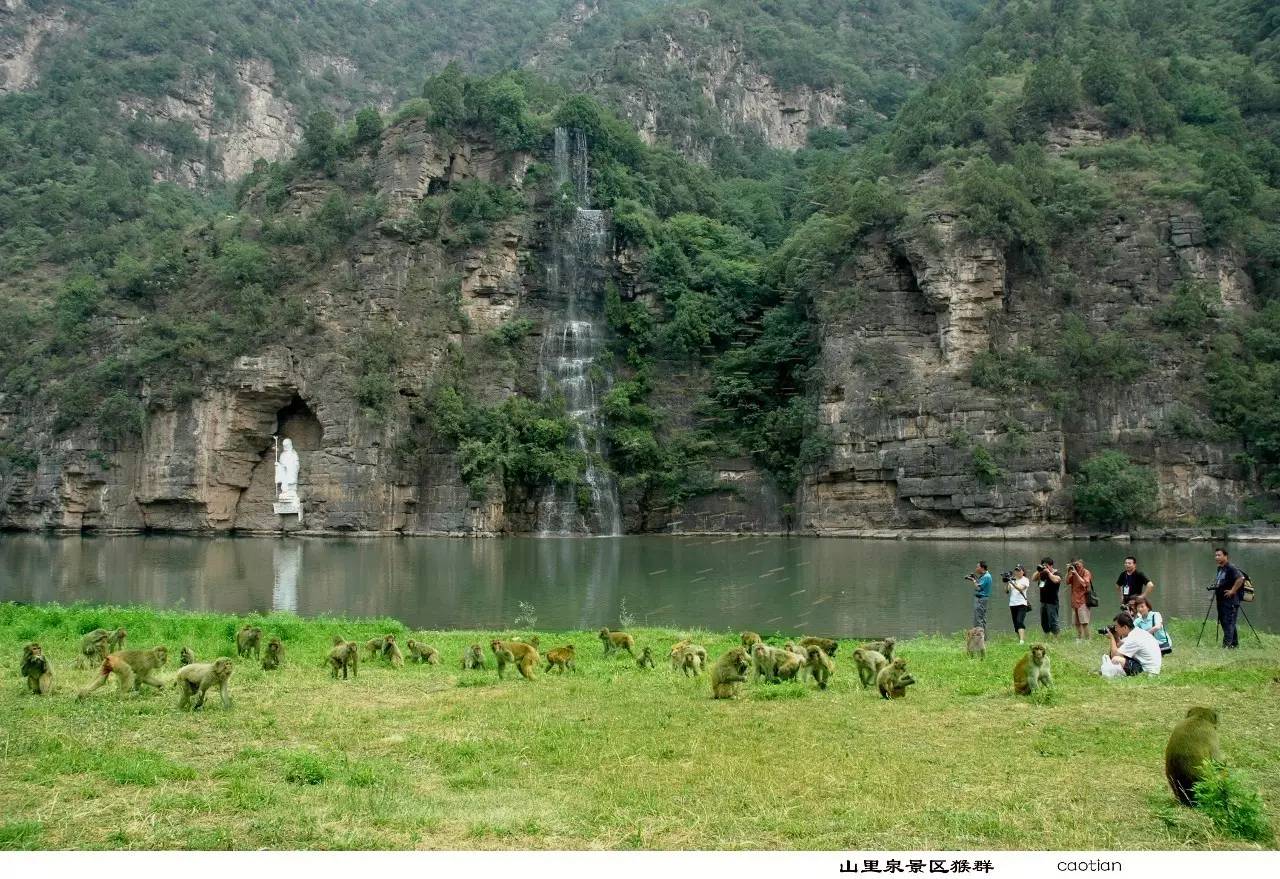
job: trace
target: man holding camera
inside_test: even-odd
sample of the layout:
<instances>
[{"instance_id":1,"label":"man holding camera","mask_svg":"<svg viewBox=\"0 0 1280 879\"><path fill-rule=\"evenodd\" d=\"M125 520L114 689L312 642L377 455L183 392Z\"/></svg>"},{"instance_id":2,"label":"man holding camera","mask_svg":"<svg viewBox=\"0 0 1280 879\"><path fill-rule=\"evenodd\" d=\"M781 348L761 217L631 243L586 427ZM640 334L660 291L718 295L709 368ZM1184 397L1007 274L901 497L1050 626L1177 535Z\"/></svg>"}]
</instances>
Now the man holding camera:
<instances>
[{"instance_id":1,"label":"man holding camera","mask_svg":"<svg viewBox=\"0 0 1280 879\"><path fill-rule=\"evenodd\" d=\"M1114 678L1143 674L1156 675L1160 673L1162 659L1158 642L1148 631L1135 627L1133 617L1128 612L1120 612L1114 619L1113 626L1098 631L1110 638L1110 653L1103 658L1100 672L1104 678Z\"/></svg>"},{"instance_id":2,"label":"man holding camera","mask_svg":"<svg viewBox=\"0 0 1280 879\"><path fill-rule=\"evenodd\" d=\"M1091 618L1089 603L1089 595L1092 588L1092 574L1080 557L1069 563L1067 576L1070 593L1073 622L1077 635L1077 642L1088 639L1088 629Z\"/></svg>"},{"instance_id":3,"label":"man holding camera","mask_svg":"<svg viewBox=\"0 0 1280 879\"><path fill-rule=\"evenodd\" d=\"M1218 565L1213 588L1218 612L1218 620L1223 632L1223 648L1233 649L1238 648L1237 620L1242 598L1245 576L1230 563L1227 551L1222 547L1215 549L1215 560Z\"/></svg>"},{"instance_id":4,"label":"man holding camera","mask_svg":"<svg viewBox=\"0 0 1280 879\"><path fill-rule=\"evenodd\" d=\"M1137 568L1136 558L1132 556L1127 556L1124 561L1124 567L1116 581L1122 609L1128 609L1132 601L1141 598L1147 598L1157 585Z\"/></svg>"},{"instance_id":5,"label":"man holding camera","mask_svg":"<svg viewBox=\"0 0 1280 879\"><path fill-rule=\"evenodd\" d=\"M1059 633L1058 611L1059 607L1059 589L1061 582L1061 575L1056 572L1052 558L1044 557L1031 579L1039 583L1040 615L1043 632L1056 638Z\"/></svg>"},{"instance_id":6,"label":"man holding camera","mask_svg":"<svg viewBox=\"0 0 1280 879\"><path fill-rule=\"evenodd\" d=\"M993 578L988 569L986 562L979 560L973 573L964 578L974 583L973 627L981 627L985 634L987 627L987 611L988 601L992 591Z\"/></svg>"}]
</instances>

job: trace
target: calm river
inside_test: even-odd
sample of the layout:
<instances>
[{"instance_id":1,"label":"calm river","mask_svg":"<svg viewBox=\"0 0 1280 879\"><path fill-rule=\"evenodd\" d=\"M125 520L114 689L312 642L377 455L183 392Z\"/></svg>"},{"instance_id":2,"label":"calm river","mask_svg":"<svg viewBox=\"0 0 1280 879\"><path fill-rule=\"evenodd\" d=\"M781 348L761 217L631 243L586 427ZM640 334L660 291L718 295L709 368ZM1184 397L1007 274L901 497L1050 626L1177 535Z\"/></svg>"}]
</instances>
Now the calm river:
<instances>
[{"instance_id":1,"label":"calm river","mask_svg":"<svg viewBox=\"0 0 1280 879\"><path fill-rule=\"evenodd\" d=\"M501 629L514 627L525 606L532 606L538 629L564 629L616 625L623 607L641 625L809 632L853 636L954 632L969 626L971 588L962 578L980 557L988 560L998 583L988 620L997 633L1010 628L997 576L1020 561L1030 569L1042 555L1052 555L1062 569L1069 555L1080 552L1093 572L1104 610L1116 604L1114 582L1127 552L1138 555L1140 568L1157 582L1154 605L1166 615L1202 619L1208 601L1203 589L1214 573L1211 545L1204 543L1105 543L896 541L763 537L633 537L582 539L473 539L427 538L341 539L201 538L177 536L81 537L5 534L0 535L0 599L33 603L86 601L241 613L283 608L304 615L391 616L417 628ZM1255 627L1280 632L1280 546L1237 544L1232 557L1258 584L1258 600L1245 608Z\"/></svg>"}]
</instances>

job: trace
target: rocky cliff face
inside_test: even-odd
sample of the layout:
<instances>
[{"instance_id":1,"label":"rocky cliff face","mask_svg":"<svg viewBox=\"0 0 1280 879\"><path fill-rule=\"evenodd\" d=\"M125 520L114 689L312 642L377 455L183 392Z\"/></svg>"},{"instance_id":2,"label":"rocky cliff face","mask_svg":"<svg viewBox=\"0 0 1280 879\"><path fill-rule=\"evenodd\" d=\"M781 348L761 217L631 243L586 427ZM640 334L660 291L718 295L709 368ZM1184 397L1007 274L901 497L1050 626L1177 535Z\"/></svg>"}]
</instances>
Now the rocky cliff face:
<instances>
[{"instance_id":1,"label":"rocky cliff face","mask_svg":"<svg viewBox=\"0 0 1280 879\"><path fill-rule=\"evenodd\" d=\"M62 10L46 14L33 14L27 9L23 0L0 0L0 95L27 90L38 82L38 56L47 41L65 34L71 29ZM4 31L10 31L14 36L4 36Z\"/></svg>"}]
</instances>

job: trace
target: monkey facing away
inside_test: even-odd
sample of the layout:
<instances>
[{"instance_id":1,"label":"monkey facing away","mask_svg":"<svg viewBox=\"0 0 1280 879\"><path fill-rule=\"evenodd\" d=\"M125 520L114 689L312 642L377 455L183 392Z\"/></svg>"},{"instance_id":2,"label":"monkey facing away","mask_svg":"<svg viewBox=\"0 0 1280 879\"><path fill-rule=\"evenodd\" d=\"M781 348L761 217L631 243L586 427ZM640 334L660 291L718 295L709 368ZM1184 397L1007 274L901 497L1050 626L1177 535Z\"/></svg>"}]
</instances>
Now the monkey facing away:
<instances>
[{"instance_id":1,"label":"monkey facing away","mask_svg":"<svg viewBox=\"0 0 1280 879\"><path fill-rule=\"evenodd\" d=\"M283 645L279 638L273 637L267 644L262 661L262 666L263 670L277 670L282 665L284 656L284 650Z\"/></svg>"},{"instance_id":2,"label":"monkey facing away","mask_svg":"<svg viewBox=\"0 0 1280 879\"><path fill-rule=\"evenodd\" d=\"M491 648L497 661L499 678L503 679L506 666L513 663L523 678L533 681L533 669L540 661L538 651L530 645L522 642L504 641L495 638L491 643Z\"/></svg>"},{"instance_id":3,"label":"monkey facing away","mask_svg":"<svg viewBox=\"0 0 1280 879\"><path fill-rule=\"evenodd\" d=\"M1036 644L1031 647L1030 651L1019 659L1013 671L1014 689L1017 695L1030 695L1039 687L1047 687L1052 686L1051 666L1046 647L1041 644Z\"/></svg>"},{"instance_id":4,"label":"monkey facing away","mask_svg":"<svg viewBox=\"0 0 1280 879\"><path fill-rule=\"evenodd\" d=\"M82 636L76 666L82 668L102 664L109 652L109 641L111 634L104 629L98 628Z\"/></svg>"},{"instance_id":5,"label":"monkey facing away","mask_svg":"<svg viewBox=\"0 0 1280 879\"><path fill-rule=\"evenodd\" d=\"M262 630L257 627L245 625L237 632L236 641L237 652L240 657L247 657L252 655L254 659L260 658L260 649L262 634Z\"/></svg>"},{"instance_id":6,"label":"monkey facing away","mask_svg":"<svg viewBox=\"0 0 1280 879\"><path fill-rule=\"evenodd\" d=\"M40 643L32 642L24 646L20 670L21 674L26 680L31 693L37 695L46 695L51 691L53 678L52 666L44 656Z\"/></svg>"},{"instance_id":7,"label":"monkey facing away","mask_svg":"<svg viewBox=\"0 0 1280 879\"><path fill-rule=\"evenodd\" d=\"M986 631L981 627L974 627L967 630L966 635L966 652L971 658L976 657L985 660L986 636Z\"/></svg>"},{"instance_id":8,"label":"monkey facing away","mask_svg":"<svg viewBox=\"0 0 1280 879\"><path fill-rule=\"evenodd\" d=\"M439 653L435 648L418 641L410 637L406 642L406 646L409 652L409 660L415 662L436 665L440 663Z\"/></svg>"},{"instance_id":9,"label":"monkey facing away","mask_svg":"<svg viewBox=\"0 0 1280 879\"><path fill-rule=\"evenodd\" d=\"M824 690L828 687L828 682L835 669L835 664L831 657L817 645L811 645L807 648L808 654L807 665L811 676L817 684L819 688Z\"/></svg>"},{"instance_id":10,"label":"monkey facing away","mask_svg":"<svg viewBox=\"0 0 1280 879\"><path fill-rule=\"evenodd\" d=\"M853 654L853 659L858 672L861 684L864 689L876 682L879 673L889 662L880 652L866 648L857 648Z\"/></svg>"},{"instance_id":11,"label":"monkey facing away","mask_svg":"<svg viewBox=\"0 0 1280 879\"><path fill-rule=\"evenodd\" d=\"M1221 761L1221 753L1218 729L1218 716L1215 710L1199 706L1189 708L1184 719L1174 727L1165 750L1165 774L1173 793L1180 803L1189 806L1195 805L1193 788L1196 783L1206 777L1209 760Z\"/></svg>"},{"instance_id":12,"label":"monkey facing away","mask_svg":"<svg viewBox=\"0 0 1280 879\"><path fill-rule=\"evenodd\" d=\"M609 656L612 652L625 650L635 659L634 644L634 637L624 632L612 632L606 627L602 627L599 633L599 637L604 646L605 656Z\"/></svg>"},{"instance_id":13,"label":"monkey facing away","mask_svg":"<svg viewBox=\"0 0 1280 879\"><path fill-rule=\"evenodd\" d=\"M123 650L127 637L127 633L123 626L109 633L107 641L111 652L119 652Z\"/></svg>"},{"instance_id":14,"label":"monkey facing away","mask_svg":"<svg viewBox=\"0 0 1280 879\"><path fill-rule=\"evenodd\" d=\"M672 652L671 661L673 671L682 671L685 676L700 676L707 662L707 650L700 645L684 642L678 652Z\"/></svg>"},{"instance_id":15,"label":"monkey facing away","mask_svg":"<svg viewBox=\"0 0 1280 879\"><path fill-rule=\"evenodd\" d=\"M178 672L174 684L179 688L181 696L178 707L183 710L190 706L195 710L202 708L208 691L216 686L219 690L222 706L225 710L231 707L229 696L229 678L232 673L232 661L226 657L221 657L210 663L196 663L183 666ZM191 697L195 695L195 704L191 706Z\"/></svg>"},{"instance_id":16,"label":"monkey facing away","mask_svg":"<svg viewBox=\"0 0 1280 879\"><path fill-rule=\"evenodd\" d=\"M817 646L830 657L834 657L838 649L838 642L833 639L811 636L800 639L799 645L807 650L808 646Z\"/></svg>"},{"instance_id":17,"label":"monkey facing away","mask_svg":"<svg viewBox=\"0 0 1280 879\"><path fill-rule=\"evenodd\" d=\"M912 685L917 682L906 670L906 660L900 657L895 659L880 670L877 677L877 686L883 699L897 699L905 696L907 686Z\"/></svg>"},{"instance_id":18,"label":"monkey facing away","mask_svg":"<svg viewBox=\"0 0 1280 879\"><path fill-rule=\"evenodd\" d=\"M163 645L146 650L130 650L109 654L103 662L98 672L98 676L92 685L80 691L77 698L82 698L106 684L111 674L116 674L119 691L122 695L131 689L140 689L140 684L145 683L160 691L165 686L156 678L156 672L167 662L167 650Z\"/></svg>"},{"instance_id":19,"label":"monkey facing away","mask_svg":"<svg viewBox=\"0 0 1280 879\"><path fill-rule=\"evenodd\" d=\"M372 661L382 654L387 640L387 635L376 637L365 642L364 646L367 652L367 661Z\"/></svg>"},{"instance_id":20,"label":"monkey facing away","mask_svg":"<svg viewBox=\"0 0 1280 879\"><path fill-rule=\"evenodd\" d=\"M637 661L638 667L642 669L653 669L656 667L650 646L645 646L642 650L641 655Z\"/></svg>"},{"instance_id":21,"label":"monkey facing away","mask_svg":"<svg viewBox=\"0 0 1280 879\"><path fill-rule=\"evenodd\" d=\"M187 646L183 646L180 651L180 660L181 666L189 665L195 662L196 660L195 654L191 648Z\"/></svg>"},{"instance_id":22,"label":"monkey facing away","mask_svg":"<svg viewBox=\"0 0 1280 879\"><path fill-rule=\"evenodd\" d=\"M572 643L563 647L556 648L549 651L546 656L547 662L546 671L550 672L553 668L557 669L562 673L568 670L576 671L575 654L575 648Z\"/></svg>"},{"instance_id":23,"label":"monkey facing away","mask_svg":"<svg viewBox=\"0 0 1280 879\"><path fill-rule=\"evenodd\" d=\"M893 657L893 651L896 645L896 639L891 637L875 641L862 645L862 649L874 651L881 654L887 661L892 661Z\"/></svg>"},{"instance_id":24,"label":"monkey facing away","mask_svg":"<svg viewBox=\"0 0 1280 879\"><path fill-rule=\"evenodd\" d=\"M739 684L746 682L746 673L751 667L745 648L739 646L731 649L718 659L711 669L711 686L714 699L728 699L736 697Z\"/></svg>"},{"instance_id":25,"label":"monkey facing away","mask_svg":"<svg viewBox=\"0 0 1280 879\"><path fill-rule=\"evenodd\" d=\"M331 670L332 677L336 680L340 670L343 679L347 679L349 671L352 677L358 677L359 647L356 642L348 641L335 645L329 653L327 661Z\"/></svg>"}]
</instances>

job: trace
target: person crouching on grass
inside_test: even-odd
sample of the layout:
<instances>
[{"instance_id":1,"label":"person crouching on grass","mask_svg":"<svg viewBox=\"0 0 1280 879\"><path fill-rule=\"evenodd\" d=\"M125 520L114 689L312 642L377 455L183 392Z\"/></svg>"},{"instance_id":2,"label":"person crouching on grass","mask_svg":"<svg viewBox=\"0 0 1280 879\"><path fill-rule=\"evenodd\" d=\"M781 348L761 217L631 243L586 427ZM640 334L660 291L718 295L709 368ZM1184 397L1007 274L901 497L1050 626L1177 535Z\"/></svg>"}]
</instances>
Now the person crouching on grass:
<instances>
[{"instance_id":1,"label":"person crouching on grass","mask_svg":"<svg viewBox=\"0 0 1280 879\"><path fill-rule=\"evenodd\" d=\"M1133 618L1126 612L1122 612L1114 618L1114 624L1105 630L1110 640L1109 654L1103 657L1100 672L1104 678L1111 679L1142 674L1155 675L1160 674L1162 657L1157 641L1148 631L1135 628Z\"/></svg>"},{"instance_id":2,"label":"person crouching on grass","mask_svg":"<svg viewBox=\"0 0 1280 879\"><path fill-rule=\"evenodd\" d=\"M974 583L973 627L982 627L985 636L987 628L987 611L988 601L992 591L992 577L985 561L979 560L973 573L967 575L965 579Z\"/></svg>"}]
</instances>

